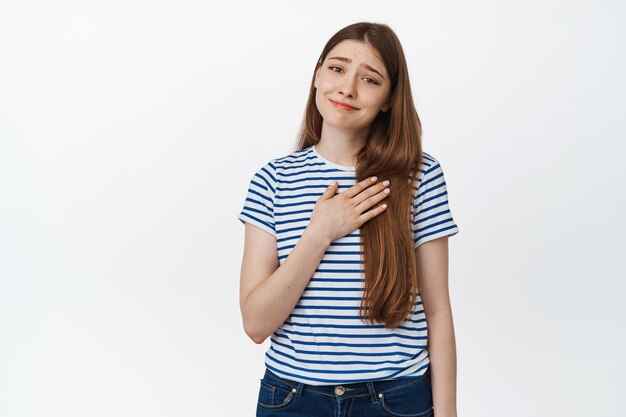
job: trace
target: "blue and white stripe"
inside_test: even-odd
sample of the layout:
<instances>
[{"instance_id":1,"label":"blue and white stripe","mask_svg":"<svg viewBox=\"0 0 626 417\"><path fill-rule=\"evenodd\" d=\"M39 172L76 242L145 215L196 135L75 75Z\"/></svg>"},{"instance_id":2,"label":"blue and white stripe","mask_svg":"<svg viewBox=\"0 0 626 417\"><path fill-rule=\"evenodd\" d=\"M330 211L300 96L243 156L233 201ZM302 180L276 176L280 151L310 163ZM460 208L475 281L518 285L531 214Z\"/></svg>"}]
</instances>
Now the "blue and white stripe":
<instances>
[{"instance_id":1,"label":"blue and white stripe","mask_svg":"<svg viewBox=\"0 0 626 417\"><path fill-rule=\"evenodd\" d=\"M425 373L430 362L426 348L428 328L419 292L411 318L395 330L386 329L383 325L369 325L359 319L358 313L363 290L363 266L361 258L360 233L359 229L331 243L290 316L270 338L271 344L265 355L265 366L278 375L293 380L313 385L330 385L420 376ZM284 262L308 225L314 205L333 179L339 182L339 193L355 184L355 168L335 164L321 156L314 145L283 157L271 160L257 171L251 179L243 208L238 217L241 221L250 223L275 236L280 264ZM414 247L439 237L455 235L459 230L452 217L449 206L445 180L441 166L431 155L425 153L419 180L413 191L413 233Z\"/></svg>"}]
</instances>

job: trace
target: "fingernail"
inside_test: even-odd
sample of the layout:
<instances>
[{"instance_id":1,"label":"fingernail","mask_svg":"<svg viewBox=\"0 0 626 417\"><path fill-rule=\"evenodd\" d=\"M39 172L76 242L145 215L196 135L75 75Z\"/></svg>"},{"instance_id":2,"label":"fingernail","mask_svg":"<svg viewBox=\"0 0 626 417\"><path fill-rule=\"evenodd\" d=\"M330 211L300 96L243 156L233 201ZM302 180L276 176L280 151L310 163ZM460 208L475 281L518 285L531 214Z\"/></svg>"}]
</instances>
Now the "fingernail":
<instances>
[{"instance_id":1,"label":"fingernail","mask_svg":"<svg viewBox=\"0 0 626 417\"><path fill-rule=\"evenodd\" d=\"M385 180L383 183L383 185L388 186L390 182L388 181L390 180Z\"/></svg>"},{"instance_id":2,"label":"fingernail","mask_svg":"<svg viewBox=\"0 0 626 417\"><path fill-rule=\"evenodd\" d=\"M371 176L371 181L374 182L379 178L375 176L373 176L372 178Z\"/></svg>"}]
</instances>

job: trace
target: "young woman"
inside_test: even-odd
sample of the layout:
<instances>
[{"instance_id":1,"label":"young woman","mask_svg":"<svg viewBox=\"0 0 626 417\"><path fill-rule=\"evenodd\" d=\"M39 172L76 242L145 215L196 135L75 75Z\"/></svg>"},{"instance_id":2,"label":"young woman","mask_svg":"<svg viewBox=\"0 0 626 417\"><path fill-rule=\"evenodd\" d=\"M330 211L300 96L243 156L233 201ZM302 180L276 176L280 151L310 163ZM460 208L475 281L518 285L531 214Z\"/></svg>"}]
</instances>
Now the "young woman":
<instances>
[{"instance_id":1,"label":"young woman","mask_svg":"<svg viewBox=\"0 0 626 417\"><path fill-rule=\"evenodd\" d=\"M442 167L434 157L422 151L420 122L414 106L404 54L397 36L387 25L363 22L344 27L327 42L315 67L301 133L295 152L268 162L253 175L239 219L245 223L245 240L240 283L240 304L245 332L257 344L270 338L257 404L257 416L456 416L456 349L448 287L448 237L459 232L450 212Z\"/></svg>"}]
</instances>

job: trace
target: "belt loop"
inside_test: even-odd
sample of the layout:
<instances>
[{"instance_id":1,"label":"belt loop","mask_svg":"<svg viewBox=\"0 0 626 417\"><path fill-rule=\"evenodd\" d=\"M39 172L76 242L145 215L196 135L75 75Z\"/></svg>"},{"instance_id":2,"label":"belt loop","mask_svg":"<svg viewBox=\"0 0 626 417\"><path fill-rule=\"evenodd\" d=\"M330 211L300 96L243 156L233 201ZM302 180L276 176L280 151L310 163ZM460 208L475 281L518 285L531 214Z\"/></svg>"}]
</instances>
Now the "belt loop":
<instances>
[{"instance_id":1,"label":"belt loop","mask_svg":"<svg viewBox=\"0 0 626 417\"><path fill-rule=\"evenodd\" d=\"M371 403L377 403L378 401L378 397L377 399L374 383L373 381L369 381L368 380L367 385L370 395L371 399Z\"/></svg>"},{"instance_id":2,"label":"belt loop","mask_svg":"<svg viewBox=\"0 0 626 417\"><path fill-rule=\"evenodd\" d=\"M296 388L296 392L298 396L301 396L304 388L304 383L299 382Z\"/></svg>"}]
</instances>

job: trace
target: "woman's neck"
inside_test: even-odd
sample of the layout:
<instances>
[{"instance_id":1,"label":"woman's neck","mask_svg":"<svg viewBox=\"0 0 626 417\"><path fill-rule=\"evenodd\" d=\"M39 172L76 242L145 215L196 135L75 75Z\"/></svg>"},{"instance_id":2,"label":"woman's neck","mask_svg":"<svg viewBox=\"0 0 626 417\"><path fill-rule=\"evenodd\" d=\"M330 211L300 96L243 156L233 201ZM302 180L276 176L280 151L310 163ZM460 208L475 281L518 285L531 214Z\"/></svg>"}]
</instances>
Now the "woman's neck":
<instances>
[{"instance_id":1,"label":"woman's neck","mask_svg":"<svg viewBox=\"0 0 626 417\"><path fill-rule=\"evenodd\" d=\"M332 162L340 165L349 166L357 166L357 155L366 141L367 130L355 134L355 132L336 129L323 123L320 141L315 146L318 152L327 159Z\"/></svg>"}]
</instances>

